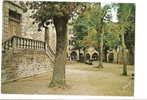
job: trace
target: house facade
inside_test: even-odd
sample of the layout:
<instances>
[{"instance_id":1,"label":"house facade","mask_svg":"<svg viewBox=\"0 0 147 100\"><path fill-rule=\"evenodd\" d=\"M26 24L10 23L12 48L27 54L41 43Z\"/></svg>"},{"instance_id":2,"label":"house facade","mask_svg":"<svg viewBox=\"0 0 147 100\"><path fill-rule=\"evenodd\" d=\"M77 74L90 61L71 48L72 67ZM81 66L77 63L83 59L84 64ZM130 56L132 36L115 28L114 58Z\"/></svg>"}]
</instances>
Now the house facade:
<instances>
[{"instance_id":1,"label":"house facade","mask_svg":"<svg viewBox=\"0 0 147 100\"><path fill-rule=\"evenodd\" d=\"M32 19L31 19L28 17L30 13L31 12L24 13L23 11L24 9L20 6L18 2L12 1L4 1L3 4L3 22L2 41L2 66L1 70L2 74L2 83L19 79L25 77L27 77L46 72L51 71L52 71L52 62L54 58L54 55L52 54L50 49L47 48L46 43L44 40L44 30L41 31L43 32L38 32L37 30L37 26L33 25L32 23ZM55 46L54 43L54 42L50 43L54 45L51 46ZM52 47L52 49L56 48L54 47ZM54 51L54 50L52 50L53 53Z\"/></svg>"}]
</instances>

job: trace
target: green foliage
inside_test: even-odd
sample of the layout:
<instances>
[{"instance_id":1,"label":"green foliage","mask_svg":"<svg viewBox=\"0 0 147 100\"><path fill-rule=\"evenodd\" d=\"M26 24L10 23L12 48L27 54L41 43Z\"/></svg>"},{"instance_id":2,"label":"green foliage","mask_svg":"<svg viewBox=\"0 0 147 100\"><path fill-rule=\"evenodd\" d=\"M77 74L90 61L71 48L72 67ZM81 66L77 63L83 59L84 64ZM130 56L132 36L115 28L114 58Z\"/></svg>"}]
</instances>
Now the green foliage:
<instances>
[{"instance_id":1,"label":"green foliage","mask_svg":"<svg viewBox=\"0 0 147 100\"><path fill-rule=\"evenodd\" d=\"M84 37L84 38L82 42L83 45L88 47L92 46L93 47L98 48L99 45L98 42L99 39L97 35L97 31L94 29L92 29L88 31L88 35Z\"/></svg>"},{"instance_id":2,"label":"green foliage","mask_svg":"<svg viewBox=\"0 0 147 100\"><path fill-rule=\"evenodd\" d=\"M87 34L88 28L87 22L84 20L87 20L83 17L85 16L79 16L77 20L74 24L74 32L76 32L76 35L78 40L82 40L84 36L88 35Z\"/></svg>"},{"instance_id":3,"label":"green foliage","mask_svg":"<svg viewBox=\"0 0 147 100\"><path fill-rule=\"evenodd\" d=\"M105 40L104 45L105 46L110 48L108 49L114 49L120 45L120 40L119 27L117 23L110 22L106 24L105 26L106 30L105 28L104 38L104 42Z\"/></svg>"},{"instance_id":4,"label":"green foliage","mask_svg":"<svg viewBox=\"0 0 147 100\"><path fill-rule=\"evenodd\" d=\"M124 35L126 48L127 47L129 49L133 48L135 44L135 4L131 3L126 4L122 3L117 5L118 7L118 16L120 27L122 27L121 33L125 34Z\"/></svg>"},{"instance_id":5,"label":"green foliage","mask_svg":"<svg viewBox=\"0 0 147 100\"><path fill-rule=\"evenodd\" d=\"M126 4L122 3L121 4L117 4L118 8L118 15L119 23L120 31L119 31L121 38L121 42L123 57L123 73L125 73L127 72L127 67L126 69L127 63L126 59L127 59L125 55L126 55L125 49L127 48L129 50L129 54L132 55L128 58L132 57L133 60L134 58L134 50L135 34L135 5L131 3ZM132 59L131 61L132 65L134 62ZM124 75L126 74L122 74Z\"/></svg>"},{"instance_id":6,"label":"green foliage","mask_svg":"<svg viewBox=\"0 0 147 100\"><path fill-rule=\"evenodd\" d=\"M105 46L111 47L115 47L112 45L116 45L118 38L116 40L115 38L119 36L115 35L115 32L112 31L115 31L111 28L117 25L112 24L111 21L111 16L112 18L111 11L112 5L107 5L103 7L98 3L96 3L94 4L89 5L89 7L79 16L74 24L74 30L76 34L77 37L76 42L81 46L92 46L96 48L99 48L100 46L100 34L102 33L102 29L104 29L104 40ZM80 45L79 43L80 40Z\"/></svg>"},{"instance_id":7,"label":"green foliage","mask_svg":"<svg viewBox=\"0 0 147 100\"><path fill-rule=\"evenodd\" d=\"M53 2L49 1L51 2L45 1L29 1L25 3L27 4L26 8L31 9L32 11L32 15L30 17L34 19L34 23L37 23L38 24L38 28L41 29L43 27L45 27L51 23L55 23L54 22L53 20L58 18L62 18L67 21L75 15L76 15L82 12L85 8L85 3L83 3L77 2L79 3L73 2Z\"/></svg>"}]
</instances>

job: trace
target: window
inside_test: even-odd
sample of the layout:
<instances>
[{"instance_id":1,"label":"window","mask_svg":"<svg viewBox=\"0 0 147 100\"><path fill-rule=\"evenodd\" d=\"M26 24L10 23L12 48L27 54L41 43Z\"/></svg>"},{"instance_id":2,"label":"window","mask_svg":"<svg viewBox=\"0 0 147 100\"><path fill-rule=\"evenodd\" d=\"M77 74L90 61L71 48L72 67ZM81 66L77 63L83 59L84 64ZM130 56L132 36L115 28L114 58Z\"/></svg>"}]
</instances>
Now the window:
<instances>
[{"instance_id":1,"label":"window","mask_svg":"<svg viewBox=\"0 0 147 100\"><path fill-rule=\"evenodd\" d=\"M8 27L9 31L9 35L10 37L14 35L18 35L21 34L21 24L20 26L21 20L21 14L18 13L14 11L10 10L9 11L9 29Z\"/></svg>"},{"instance_id":2,"label":"window","mask_svg":"<svg viewBox=\"0 0 147 100\"><path fill-rule=\"evenodd\" d=\"M22 21L21 20L21 14L18 13L14 11L10 10L9 11L9 18L18 22Z\"/></svg>"}]
</instances>

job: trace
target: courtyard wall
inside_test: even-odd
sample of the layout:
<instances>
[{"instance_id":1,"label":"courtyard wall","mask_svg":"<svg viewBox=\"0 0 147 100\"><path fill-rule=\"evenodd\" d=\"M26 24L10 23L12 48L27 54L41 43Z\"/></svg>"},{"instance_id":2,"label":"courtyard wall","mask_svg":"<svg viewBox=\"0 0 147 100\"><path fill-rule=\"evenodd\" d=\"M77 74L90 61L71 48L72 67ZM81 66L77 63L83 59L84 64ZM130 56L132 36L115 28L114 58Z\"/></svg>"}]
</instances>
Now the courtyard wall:
<instances>
[{"instance_id":1,"label":"courtyard wall","mask_svg":"<svg viewBox=\"0 0 147 100\"><path fill-rule=\"evenodd\" d=\"M2 83L10 81L12 81L22 78L31 76L42 73L50 71L52 71L51 63L48 57L44 51L35 50L21 49L19 50L10 50L6 53L3 53L2 58L3 56L2 63L2 69L1 67L2 73Z\"/></svg>"}]
</instances>

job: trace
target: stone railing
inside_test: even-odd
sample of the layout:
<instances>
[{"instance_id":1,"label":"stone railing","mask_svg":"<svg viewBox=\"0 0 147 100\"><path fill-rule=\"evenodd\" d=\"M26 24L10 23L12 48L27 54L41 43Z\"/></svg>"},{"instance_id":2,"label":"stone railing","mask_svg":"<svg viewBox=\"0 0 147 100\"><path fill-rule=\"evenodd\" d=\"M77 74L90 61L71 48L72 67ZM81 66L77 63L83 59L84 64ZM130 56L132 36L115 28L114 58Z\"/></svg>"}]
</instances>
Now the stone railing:
<instances>
[{"instance_id":1,"label":"stone railing","mask_svg":"<svg viewBox=\"0 0 147 100\"><path fill-rule=\"evenodd\" d=\"M30 39L17 36L15 36L11 37L11 38L7 40L2 43L2 52L5 53L10 50L14 50L14 51L18 49L23 49L21 50L26 49L41 50L46 52L47 56L48 56L52 63L54 63L55 59L54 61L55 57L55 52L51 49L49 45L47 45L47 43L42 41Z\"/></svg>"},{"instance_id":2,"label":"stone railing","mask_svg":"<svg viewBox=\"0 0 147 100\"><path fill-rule=\"evenodd\" d=\"M12 39L9 39L4 42L2 42L2 51L4 52L12 48Z\"/></svg>"},{"instance_id":3,"label":"stone railing","mask_svg":"<svg viewBox=\"0 0 147 100\"><path fill-rule=\"evenodd\" d=\"M13 36L13 37L9 39L2 43L2 50L5 52L13 48L23 48L23 49L27 48L39 50L45 50L45 42L37 40L30 39L16 36Z\"/></svg>"}]
</instances>

